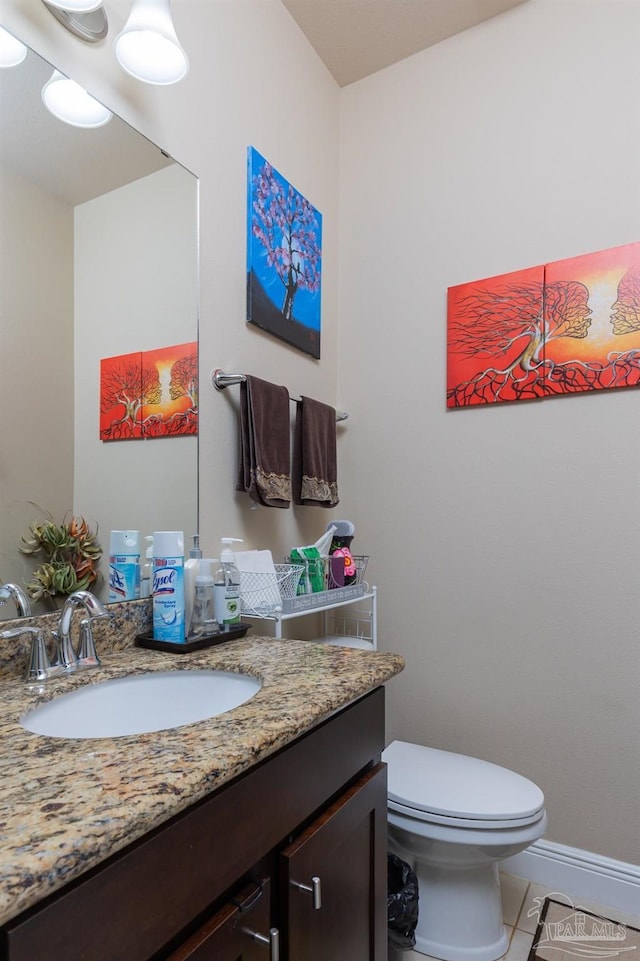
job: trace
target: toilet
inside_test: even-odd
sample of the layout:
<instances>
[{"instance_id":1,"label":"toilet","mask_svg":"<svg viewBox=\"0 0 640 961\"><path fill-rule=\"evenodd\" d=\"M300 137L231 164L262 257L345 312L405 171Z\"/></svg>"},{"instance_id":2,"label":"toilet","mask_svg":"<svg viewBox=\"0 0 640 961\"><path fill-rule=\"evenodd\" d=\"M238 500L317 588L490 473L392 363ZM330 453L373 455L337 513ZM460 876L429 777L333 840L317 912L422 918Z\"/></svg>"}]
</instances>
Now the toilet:
<instances>
[{"instance_id":1,"label":"toilet","mask_svg":"<svg viewBox=\"0 0 640 961\"><path fill-rule=\"evenodd\" d=\"M519 852L544 835L547 824L543 793L534 783L516 773L486 761L401 741L393 741L381 755L388 766L388 816L389 850L410 863L418 879L419 914L416 932L416 950L444 961L496 961L506 953L509 941L502 920L498 867L498 862Z\"/></svg>"}]
</instances>

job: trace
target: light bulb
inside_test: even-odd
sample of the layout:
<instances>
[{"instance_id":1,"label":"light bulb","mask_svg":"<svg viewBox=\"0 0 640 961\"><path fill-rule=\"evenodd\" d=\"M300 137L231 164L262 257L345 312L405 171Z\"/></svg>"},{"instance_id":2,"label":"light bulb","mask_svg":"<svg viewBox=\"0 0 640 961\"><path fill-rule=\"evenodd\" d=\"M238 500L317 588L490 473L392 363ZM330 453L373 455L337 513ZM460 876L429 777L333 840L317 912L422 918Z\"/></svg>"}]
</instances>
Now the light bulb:
<instances>
[{"instance_id":1,"label":"light bulb","mask_svg":"<svg viewBox=\"0 0 640 961\"><path fill-rule=\"evenodd\" d=\"M27 47L18 40L4 28L0 27L0 67L11 67L16 66L23 62L27 54Z\"/></svg>"},{"instance_id":2,"label":"light bulb","mask_svg":"<svg viewBox=\"0 0 640 961\"><path fill-rule=\"evenodd\" d=\"M134 0L133 7L124 28L115 41L115 54L123 69L139 80L153 84L165 85L177 82L185 76L189 68L188 59L178 40L171 17L169 0Z\"/></svg>"},{"instance_id":3,"label":"light bulb","mask_svg":"<svg viewBox=\"0 0 640 961\"><path fill-rule=\"evenodd\" d=\"M89 128L96 128L104 125L112 118L112 113L105 107L86 92L79 84L64 76L59 71L54 70L53 74L42 90L42 96L45 106L55 117L73 126Z\"/></svg>"}]
</instances>

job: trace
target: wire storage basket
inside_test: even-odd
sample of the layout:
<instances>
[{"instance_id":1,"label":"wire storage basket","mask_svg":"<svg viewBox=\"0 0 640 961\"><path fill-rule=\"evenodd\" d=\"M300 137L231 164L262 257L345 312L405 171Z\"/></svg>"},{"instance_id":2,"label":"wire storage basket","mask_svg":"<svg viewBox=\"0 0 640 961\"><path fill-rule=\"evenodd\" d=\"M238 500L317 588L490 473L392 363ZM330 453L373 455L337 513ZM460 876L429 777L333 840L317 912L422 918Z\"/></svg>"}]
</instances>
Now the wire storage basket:
<instances>
[{"instance_id":1,"label":"wire storage basket","mask_svg":"<svg viewBox=\"0 0 640 961\"><path fill-rule=\"evenodd\" d=\"M324 592L347 586L365 584L365 576L369 555L351 555L353 567L345 565L345 558L339 554L306 560L301 567L303 573L297 587L297 595L315 593L319 591Z\"/></svg>"},{"instance_id":2,"label":"wire storage basket","mask_svg":"<svg viewBox=\"0 0 640 961\"><path fill-rule=\"evenodd\" d=\"M352 555L353 565L353 570L348 574L346 565L343 572L339 563L340 558L331 556L325 559L326 563L326 586L328 591L336 588L353 584L359 585L365 583L365 574L369 558L369 555Z\"/></svg>"},{"instance_id":3,"label":"wire storage basket","mask_svg":"<svg viewBox=\"0 0 640 961\"><path fill-rule=\"evenodd\" d=\"M296 596L299 582L304 570L303 565L287 564L274 564L275 572L262 572L240 571L240 588L241 610L242 614L266 617L276 615L283 610L283 601Z\"/></svg>"}]
</instances>

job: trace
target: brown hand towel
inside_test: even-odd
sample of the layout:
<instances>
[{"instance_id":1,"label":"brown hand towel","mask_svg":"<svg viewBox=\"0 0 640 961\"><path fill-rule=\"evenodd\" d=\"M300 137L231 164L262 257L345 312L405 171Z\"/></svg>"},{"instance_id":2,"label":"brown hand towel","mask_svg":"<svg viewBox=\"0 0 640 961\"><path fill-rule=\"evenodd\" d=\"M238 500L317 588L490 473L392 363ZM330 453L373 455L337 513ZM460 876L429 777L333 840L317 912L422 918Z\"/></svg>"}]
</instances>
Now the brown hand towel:
<instances>
[{"instance_id":1,"label":"brown hand towel","mask_svg":"<svg viewBox=\"0 0 640 961\"><path fill-rule=\"evenodd\" d=\"M239 474L236 490L247 492L254 501L267 507L289 508L291 499L290 416L288 391L286 387L274 385L248 374L240 386L240 432L241 444Z\"/></svg>"},{"instance_id":2,"label":"brown hand towel","mask_svg":"<svg viewBox=\"0 0 640 961\"><path fill-rule=\"evenodd\" d=\"M303 396L297 404L294 446L293 477L294 503L311 506L333 507L339 503L337 480L336 409L317 401Z\"/></svg>"}]
</instances>

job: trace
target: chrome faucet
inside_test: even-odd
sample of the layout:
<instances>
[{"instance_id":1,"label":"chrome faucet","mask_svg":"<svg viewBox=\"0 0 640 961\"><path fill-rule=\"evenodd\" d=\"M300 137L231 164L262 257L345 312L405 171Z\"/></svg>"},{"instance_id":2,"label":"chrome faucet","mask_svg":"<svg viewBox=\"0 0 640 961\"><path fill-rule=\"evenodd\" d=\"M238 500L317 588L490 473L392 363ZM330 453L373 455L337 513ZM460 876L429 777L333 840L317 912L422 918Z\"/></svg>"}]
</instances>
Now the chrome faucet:
<instances>
[{"instance_id":1,"label":"chrome faucet","mask_svg":"<svg viewBox=\"0 0 640 961\"><path fill-rule=\"evenodd\" d=\"M14 601L16 608L18 617L31 617L32 613L29 599L21 587L12 583L5 583L0 586L0 605L5 604L10 598Z\"/></svg>"},{"instance_id":2,"label":"chrome faucet","mask_svg":"<svg viewBox=\"0 0 640 961\"><path fill-rule=\"evenodd\" d=\"M92 623L96 618L112 617L100 601L91 592L84 590L79 590L69 595L64 604L62 610L57 634L59 647L58 662L63 669L70 671L80 667L88 667L99 666L100 662L98 658L92 633ZM72 618L75 608L83 607L89 616L81 621L79 650L77 655L73 646L70 635Z\"/></svg>"},{"instance_id":3,"label":"chrome faucet","mask_svg":"<svg viewBox=\"0 0 640 961\"><path fill-rule=\"evenodd\" d=\"M32 636L32 642L28 666L25 678L26 682L44 681L53 676L60 675L64 670L59 664L51 665L45 644L44 633L42 629L25 625L12 629L0 632L0 638L12 638L27 633Z\"/></svg>"}]
</instances>

